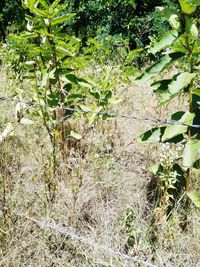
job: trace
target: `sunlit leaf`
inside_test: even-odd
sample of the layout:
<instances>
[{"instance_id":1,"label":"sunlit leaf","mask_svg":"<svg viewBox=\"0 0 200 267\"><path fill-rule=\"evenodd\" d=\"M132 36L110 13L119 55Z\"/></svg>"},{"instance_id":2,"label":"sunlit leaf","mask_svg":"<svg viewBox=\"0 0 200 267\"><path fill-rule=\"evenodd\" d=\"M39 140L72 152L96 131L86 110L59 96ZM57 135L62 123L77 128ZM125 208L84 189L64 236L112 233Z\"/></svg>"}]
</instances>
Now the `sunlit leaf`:
<instances>
[{"instance_id":1,"label":"sunlit leaf","mask_svg":"<svg viewBox=\"0 0 200 267\"><path fill-rule=\"evenodd\" d=\"M200 150L200 140L194 139L190 140L189 139L185 146L183 154L183 166L186 168L191 168L195 162L198 158L198 157Z\"/></svg>"},{"instance_id":2,"label":"sunlit leaf","mask_svg":"<svg viewBox=\"0 0 200 267\"><path fill-rule=\"evenodd\" d=\"M165 129L167 128L165 127L161 127L157 128L158 127L154 128L144 133L139 137L139 141L146 142L160 142L161 140L161 138Z\"/></svg>"},{"instance_id":3,"label":"sunlit leaf","mask_svg":"<svg viewBox=\"0 0 200 267\"><path fill-rule=\"evenodd\" d=\"M194 79L196 75L195 73L184 72L182 73L177 74L170 80L164 80L158 81L152 84L153 90L156 92L161 93L161 97L160 104L164 104L175 97L186 87L191 83L192 79Z\"/></svg>"},{"instance_id":4,"label":"sunlit leaf","mask_svg":"<svg viewBox=\"0 0 200 267\"><path fill-rule=\"evenodd\" d=\"M180 52L176 52L174 53L168 54L166 55L158 61L148 68L136 79L136 83L140 85L145 82L149 80L157 75L161 72L176 60L179 59L185 55L184 53Z\"/></svg>"},{"instance_id":5,"label":"sunlit leaf","mask_svg":"<svg viewBox=\"0 0 200 267\"><path fill-rule=\"evenodd\" d=\"M173 43L177 38L178 36L178 32L175 30L170 30L172 31L168 31L162 38L162 39L154 44L153 47L150 48L150 51L154 54L163 49L167 47Z\"/></svg>"},{"instance_id":6,"label":"sunlit leaf","mask_svg":"<svg viewBox=\"0 0 200 267\"><path fill-rule=\"evenodd\" d=\"M63 15L59 17L52 19L51 24L52 26L63 23L63 22L67 22L76 15L74 14L66 14L68 15Z\"/></svg>"},{"instance_id":7,"label":"sunlit leaf","mask_svg":"<svg viewBox=\"0 0 200 267\"><path fill-rule=\"evenodd\" d=\"M181 123L179 124L171 125L167 126L162 137L162 140L163 142L171 139L174 137L187 132L188 126L183 125L180 124L182 123L189 124L190 126L193 122L193 118L194 119L195 115L194 113L184 112L178 112L174 114L173 114L171 118L173 120L177 121L177 123Z\"/></svg>"}]
</instances>

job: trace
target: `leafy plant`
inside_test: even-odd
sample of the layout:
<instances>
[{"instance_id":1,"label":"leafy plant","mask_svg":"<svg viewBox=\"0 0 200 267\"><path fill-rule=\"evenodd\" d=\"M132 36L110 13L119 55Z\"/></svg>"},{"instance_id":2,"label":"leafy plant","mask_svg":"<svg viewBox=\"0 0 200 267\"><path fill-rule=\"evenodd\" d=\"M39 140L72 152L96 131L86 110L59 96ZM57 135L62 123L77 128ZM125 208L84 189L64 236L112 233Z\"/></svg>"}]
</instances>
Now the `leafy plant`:
<instances>
[{"instance_id":1,"label":"leafy plant","mask_svg":"<svg viewBox=\"0 0 200 267\"><path fill-rule=\"evenodd\" d=\"M88 63L88 57L80 53L81 41L77 38L66 34L64 25L70 24L75 15L74 13L66 13L67 5L63 4L59 0L55 0L51 5L45 0L29 0L27 1L22 1L23 7L28 10L26 17L27 25L27 31L22 32L20 35L10 34L2 48L4 52L4 59L9 70L14 71L14 80L18 82L17 87L13 89L13 95L23 99L31 97L33 102L34 110L33 114L40 116L46 129L52 148L52 163L51 161L54 179L57 173L58 161L58 156L60 152L64 161L67 157L67 141L74 137L78 141L83 137L71 128L70 124L65 123L66 120L76 114L77 109L81 111L77 117L85 113L90 125L99 118L104 120L108 117L99 114L100 111L106 111L110 105L120 102L114 95L114 88L116 84L111 78L109 71L102 70L101 79L95 79L91 77L80 78L80 73ZM16 116L18 122L28 125L32 124L32 121L21 116L21 105L16 106ZM56 190L55 179L48 181L49 188ZM92 61L90 56L90 62Z\"/></svg>"},{"instance_id":2,"label":"leafy plant","mask_svg":"<svg viewBox=\"0 0 200 267\"><path fill-rule=\"evenodd\" d=\"M173 162L167 176L159 187L168 192L169 187L165 185L170 183L174 188L175 182L171 183L171 171L175 174L178 167L181 174L179 177L181 179L188 197L195 203L199 203L197 199L199 198L198 194L191 193L191 181L192 169L198 166L200 146L200 127L195 127L195 124L199 124L200 118L199 94L198 83L198 75L199 71L198 67L199 61L198 57L199 49L199 34L197 25L197 21L193 18L193 14L200 4L199 1L185 1L179 0L181 10L172 9L167 7L158 9L168 20L172 30L166 33L159 41L154 43L150 48L150 52L154 54L168 48L169 52L161 57L162 58L145 70L136 80L139 84L155 78L157 80L152 83L153 91L161 96L160 105L168 103L174 98L182 94L188 95L188 111L178 111L171 116L172 124L154 128L140 136L140 140L144 142L153 142L183 144L184 147L182 156ZM175 75L170 79L158 80L157 76L175 62L179 63L179 69ZM157 168L166 174L166 167L162 162Z\"/></svg>"}]
</instances>

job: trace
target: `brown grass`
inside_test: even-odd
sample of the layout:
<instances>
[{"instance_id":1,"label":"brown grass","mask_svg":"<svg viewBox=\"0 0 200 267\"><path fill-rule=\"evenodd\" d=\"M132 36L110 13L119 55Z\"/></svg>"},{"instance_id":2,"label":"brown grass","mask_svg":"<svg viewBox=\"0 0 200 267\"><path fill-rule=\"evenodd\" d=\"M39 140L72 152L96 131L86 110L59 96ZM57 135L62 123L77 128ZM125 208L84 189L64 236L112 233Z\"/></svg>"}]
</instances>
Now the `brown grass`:
<instances>
[{"instance_id":1,"label":"brown grass","mask_svg":"<svg viewBox=\"0 0 200 267\"><path fill-rule=\"evenodd\" d=\"M59 170L56 181L56 193L54 201L50 201L48 182L52 180L50 149L48 138L40 120L34 117L35 122L33 126L21 126L16 123L14 117L14 103L0 102L2 112L0 113L1 131L5 128L6 122L13 122L16 127L14 135L1 144L0 169L1 167L0 181L1 185L0 200L1 209L0 214L0 266L4 267L27 266L48 267L52 266L73 267L136 266L145 266L145 262L150 262L156 266L200 266L200 247L199 243L200 233L200 212L192 206L188 212L189 223L187 231L182 231L180 225L183 217L181 208L177 208L168 222L163 217L156 233L156 237L152 235L151 219L152 213L151 205L147 199L147 186L151 178L148 168L155 162L159 154L159 149L157 145L146 145L138 143L136 139L138 135L151 127L148 122L120 119L100 123L90 130L85 131L86 122L71 124L82 131L84 137L82 141L75 143L69 148L67 161L60 160ZM118 88L124 101L114 109L118 112L143 117L155 118L168 116L179 105L179 101L174 101L171 106L163 109L157 107L157 98L152 95L148 85L139 88L133 85L127 85L123 91ZM84 238L87 242L83 242L66 234L29 220L26 215L39 221L43 220L61 227ZM136 258L144 263L134 262L119 255L113 254L110 249ZM1 94L5 93L7 80L4 74L5 79L1 83ZM18 216L19 211L24 215Z\"/></svg>"}]
</instances>

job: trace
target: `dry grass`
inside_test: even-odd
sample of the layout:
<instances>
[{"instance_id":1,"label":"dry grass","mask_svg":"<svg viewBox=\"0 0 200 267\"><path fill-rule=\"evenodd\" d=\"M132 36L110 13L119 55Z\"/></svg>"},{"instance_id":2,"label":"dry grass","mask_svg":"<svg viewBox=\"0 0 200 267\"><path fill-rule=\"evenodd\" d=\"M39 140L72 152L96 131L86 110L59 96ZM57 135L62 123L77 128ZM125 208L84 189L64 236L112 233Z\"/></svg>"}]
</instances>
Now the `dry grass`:
<instances>
[{"instance_id":1,"label":"dry grass","mask_svg":"<svg viewBox=\"0 0 200 267\"><path fill-rule=\"evenodd\" d=\"M52 175L50 161L50 148L46 133L40 121L36 118L33 126L26 127L18 125L14 118L14 103L1 102L0 127L4 128L7 122L13 122L16 127L15 136L11 137L1 144L0 173L1 187L0 199L1 203L0 220L0 266L5 267L27 266L48 267L52 266L73 267L78 266L82 267L91 266L98 267L111 266L115 267L138 266L145 266L145 262L150 262L157 266L200 266L200 247L199 243L200 233L200 211L192 207L188 212L189 223L187 231L181 231L180 224L182 219L181 208L176 210L168 222L164 218L158 228L156 242L153 242L152 231L150 224L152 215L151 205L147 200L147 185L151 178L148 168L157 160L159 149L156 145L144 145L137 142L136 137L142 132L152 127L146 122L120 119L116 121L102 122L89 131L85 132L82 143L76 144L70 148L68 160L63 162L60 158L59 172L56 182L56 194L54 202L50 202L47 184ZM157 108L157 99L152 95L144 95L151 93L147 85L139 88L132 85L123 90L122 95L124 102L115 109L122 113L151 118L166 117L172 111L170 106L164 110ZM16 216L16 210L39 221L44 220L63 227L84 237L89 244L73 239L68 235L38 224L24 217ZM137 260L144 263L137 263L111 253L110 248L133 257L137 256ZM7 82L6 79L0 84L3 92ZM176 100L173 105L174 112L179 104ZM83 130L86 126L84 121L79 128ZM107 252L101 246L108 247Z\"/></svg>"}]
</instances>

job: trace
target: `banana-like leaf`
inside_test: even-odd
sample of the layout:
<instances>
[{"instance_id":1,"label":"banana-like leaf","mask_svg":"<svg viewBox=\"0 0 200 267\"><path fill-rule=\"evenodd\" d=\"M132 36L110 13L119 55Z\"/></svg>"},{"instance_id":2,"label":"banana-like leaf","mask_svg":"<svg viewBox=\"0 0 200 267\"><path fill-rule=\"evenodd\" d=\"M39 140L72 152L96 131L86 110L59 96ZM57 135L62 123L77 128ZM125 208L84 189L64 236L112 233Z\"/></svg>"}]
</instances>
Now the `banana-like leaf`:
<instances>
[{"instance_id":1,"label":"banana-like leaf","mask_svg":"<svg viewBox=\"0 0 200 267\"><path fill-rule=\"evenodd\" d=\"M136 82L139 86L140 85L145 82L156 76L160 73L176 60L177 60L184 56L185 54L181 52L177 52L169 54L166 55L157 62L148 68L138 77L137 77Z\"/></svg>"},{"instance_id":2,"label":"banana-like leaf","mask_svg":"<svg viewBox=\"0 0 200 267\"><path fill-rule=\"evenodd\" d=\"M171 30L164 34L164 35L161 40L155 43L151 49L150 47L150 51L154 54L163 49L164 49L172 44L177 38L179 34L178 33L176 30Z\"/></svg>"},{"instance_id":3,"label":"banana-like leaf","mask_svg":"<svg viewBox=\"0 0 200 267\"><path fill-rule=\"evenodd\" d=\"M186 168L191 168L198 158L198 157L200 150L200 140L195 139L191 139L193 140L190 140L186 143L183 154L183 166Z\"/></svg>"},{"instance_id":4,"label":"banana-like leaf","mask_svg":"<svg viewBox=\"0 0 200 267\"><path fill-rule=\"evenodd\" d=\"M190 125L193 123L193 119L194 119L195 115L194 113L186 112L178 112L174 114L173 114L171 118L173 120L177 121L177 123L181 123L176 125L171 125L167 126L162 137L162 142L164 142L173 138L179 135L183 134L187 132L188 126L182 125L180 124L183 123Z\"/></svg>"},{"instance_id":5,"label":"banana-like leaf","mask_svg":"<svg viewBox=\"0 0 200 267\"><path fill-rule=\"evenodd\" d=\"M187 194L188 196L194 204L196 207L200 208L200 194L195 191L192 191Z\"/></svg>"}]
</instances>

